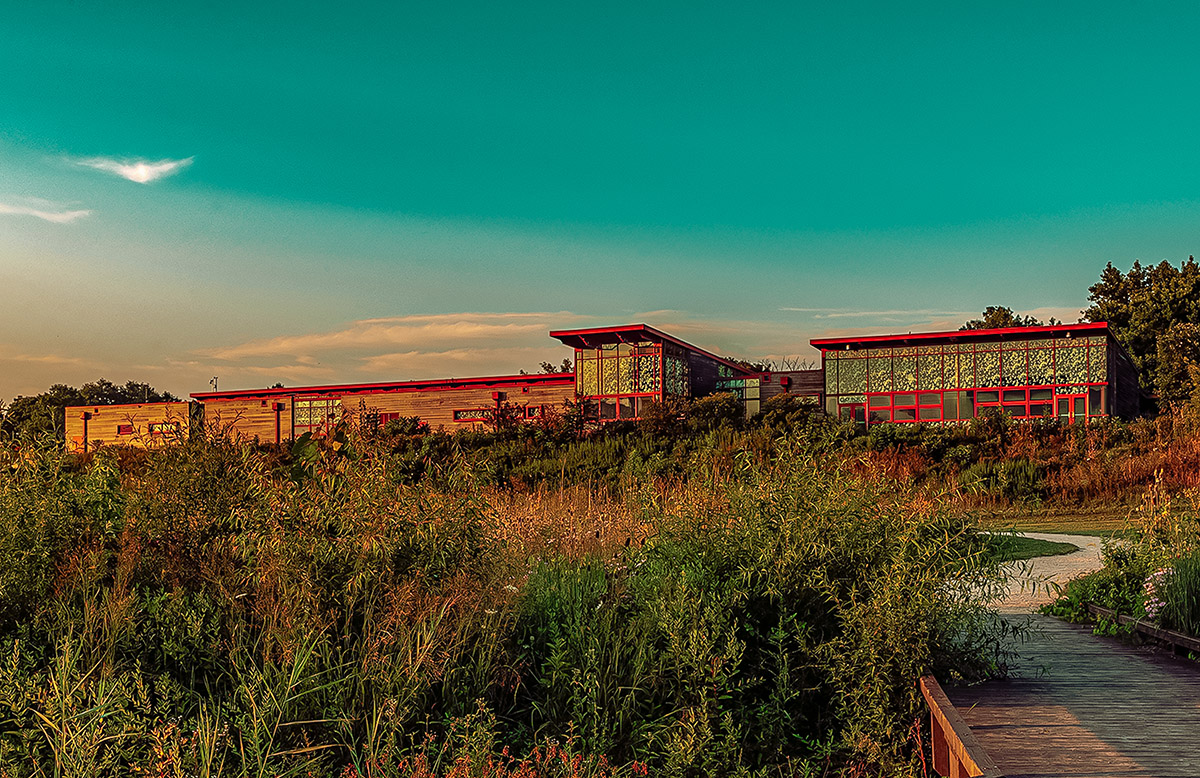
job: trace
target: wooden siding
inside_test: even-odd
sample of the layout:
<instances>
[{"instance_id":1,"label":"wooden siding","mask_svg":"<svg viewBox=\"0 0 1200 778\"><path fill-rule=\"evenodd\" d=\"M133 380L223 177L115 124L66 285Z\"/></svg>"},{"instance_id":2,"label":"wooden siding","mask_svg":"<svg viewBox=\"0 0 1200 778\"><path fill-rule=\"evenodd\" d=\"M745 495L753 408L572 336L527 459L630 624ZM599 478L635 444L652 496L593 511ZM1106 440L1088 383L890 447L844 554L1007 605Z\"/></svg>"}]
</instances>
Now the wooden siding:
<instances>
[{"instance_id":1,"label":"wooden siding","mask_svg":"<svg viewBox=\"0 0 1200 778\"><path fill-rule=\"evenodd\" d=\"M573 377L559 384L495 387L470 387L412 392L387 392L343 397L343 409L353 414L363 410L368 412L397 413L402 416L418 416L433 429L443 428L449 431L470 426L470 422L455 422L453 416L453 411L496 407L493 392L500 391L506 396L503 402L516 406L551 406L560 412L566 400L574 400L575 391Z\"/></svg>"},{"instance_id":2,"label":"wooden siding","mask_svg":"<svg viewBox=\"0 0 1200 778\"><path fill-rule=\"evenodd\" d=\"M107 405L72 406L65 408L65 442L68 451L80 452L104 445L122 445L140 447L153 447L185 439L191 432L193 402L171 402ZM177 434L151 434L150 424L176 423L180 426Z\"/></svg>"},{"instance_id":3,"label":"wooden siding","mask_svg":"<svg viewBox=\"0 0 1200 778\"><path fill-rule=\"evenodd\" d=\"M227 434L231 439L269 443L276 443L276 404L280 405L279 416L279 428L280 442L292 438L292 396L258 398L206 399L203 404L205 432L210 435Z\"/></svg>"},{"instance_id":4,"label":"wooden siding","mask_svg":"<svg viewBox=\"0 0 1200 778\"><path fill-rule=\"evenodd\" d=\"M316 395L299 388L293 395L276 395L264 398L206 398L204 402L205 427L209 432L222 431L234 438L248 441L275 442L275 404L280 403L280 441L293 438L293 403L298 398L332 396L339 399L342 414L377 413L419 417L433 429L443 428L448 431L469 427L472 422L455 422L454 411L496 407L493 392L503 392L506 403L522 407L540 405L562 409L565 400L574 400L574 379L568 376L557 382L538 381L527 384L461 386L400 391L360 391L339 395Z\"/></svg>"},{"instance_id":5,"label":"wooden siding","mask_svg":"<svg viewBox=\"0 0 1200 778\"><path fill-rule=\"evenodd\" d=\"M812 396L815 401L824 397L824 372L820 369L811 370L781 371L761 374L760 397L763 402L779 394L790 394L800 396ZM783 378L788 378L788 385L784 386Z\"/></svg>"}]
</instances>

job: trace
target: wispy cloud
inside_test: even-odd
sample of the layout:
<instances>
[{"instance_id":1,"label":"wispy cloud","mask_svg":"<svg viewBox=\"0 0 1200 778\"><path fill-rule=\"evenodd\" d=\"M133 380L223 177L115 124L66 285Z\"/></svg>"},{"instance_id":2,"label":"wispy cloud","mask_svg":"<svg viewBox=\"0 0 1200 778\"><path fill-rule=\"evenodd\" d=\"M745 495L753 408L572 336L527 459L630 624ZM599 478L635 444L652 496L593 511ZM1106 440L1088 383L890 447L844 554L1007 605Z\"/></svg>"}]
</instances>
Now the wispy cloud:
<instances>
[{"instance_id":1,"label":"wispy cloud","mask_svg":"<svg viewBox=\"0 0 1200 778\"><path fill-rule=\"evenodd\" d=\"M817 319L870 318L917 317L934 316L954 316L973 315L968 312L925 309L893 309L891 310L867 311L835 311L827 313L813 315Z\"/></svg>"},{"instance_id":2,"label":"wispy cloud","mask_svg":"<svg viewBox=\"0 0 1200 778\"><path fill-rule=\"evenodd\" d=\"M299 359L310 358L319 353L356 351L400 353L402 349L430 350L442 346L462 345L481 346L500 343L544 342L548 331L557 326L569 326L581 318L573 314L560 313L471 313L406 316L360 320L328 332L281 336L210 350L205 355L222 360L242 360L247 358L289 356Z\"/></svg>"},{"instance_id":3,"label":"wispy cloud","mask_svg":"<svg viewBox=\"0 0 1200 778\"><path fill-rule=\"evenodd\" d=\"M6 215L29 216L49 222L61 224L67 224L91 215L94 211L83 209L70 209L45 201L37 200L31 205L0 202L0 214Z\"/></svg>"},{"instance_id":4,"label":"wispy cloud","mask_svg":"<svg viewBox=\"0 0 1200 778\"><path fill-rule=\"evenodd\" d=\"M174 160L170 159L155 161L140 159L119 159L100 157L76 160L76 164L117 175L130 181L145 184L173 175L192 164L194 157Z\"/></svg>"}]
</instances>

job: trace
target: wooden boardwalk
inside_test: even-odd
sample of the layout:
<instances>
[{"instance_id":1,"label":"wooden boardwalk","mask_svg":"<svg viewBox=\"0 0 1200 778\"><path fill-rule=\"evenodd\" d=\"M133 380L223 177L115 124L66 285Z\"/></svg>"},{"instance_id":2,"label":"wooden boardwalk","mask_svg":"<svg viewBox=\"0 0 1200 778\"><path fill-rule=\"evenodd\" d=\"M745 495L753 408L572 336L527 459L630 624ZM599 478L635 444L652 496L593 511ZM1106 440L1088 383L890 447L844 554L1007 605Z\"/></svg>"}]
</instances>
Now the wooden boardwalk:
<instances>
[{"instance_id":1,"label":"wooden boardwalk","mask_svg":"<svg viewBox=\"0 0 1200 778\"><path fill-rule=\"evenodd\" d=\"M967 687L947 687L947 695L1006 778L1040 778L1050 776L1101 778L1200 776L1200 664L1177 658L1167 651L1128 647L1115 640L1093 636L1089 627L1068 624L1047 616L1032 616L1038 632L1020 647L1021 658L1016 678Z\"/></svg>"}]
</instances>

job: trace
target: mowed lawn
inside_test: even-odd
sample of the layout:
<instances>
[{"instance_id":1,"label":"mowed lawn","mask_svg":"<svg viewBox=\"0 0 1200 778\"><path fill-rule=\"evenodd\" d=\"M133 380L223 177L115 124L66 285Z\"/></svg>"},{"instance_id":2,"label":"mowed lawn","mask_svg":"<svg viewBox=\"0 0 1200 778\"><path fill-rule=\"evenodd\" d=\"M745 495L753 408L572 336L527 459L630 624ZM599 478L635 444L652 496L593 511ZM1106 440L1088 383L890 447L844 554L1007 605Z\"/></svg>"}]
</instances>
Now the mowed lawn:
<instances>
[{"instance_id":1,"label":"mowed lawn","mask_svg":"<svg viewBox=\"0 0 1200 778\"><path fill-rule=\"evenodd\" d=\"M1022 532L1036 532L1109 537L1126 535L1130 530L1130 508L1122 506L1112 508L1080 509L1069 508L1019 512L1015 511L995 512L981 515L980 529L995 532L1013 531Z\"/></svg>"}]
</instances>

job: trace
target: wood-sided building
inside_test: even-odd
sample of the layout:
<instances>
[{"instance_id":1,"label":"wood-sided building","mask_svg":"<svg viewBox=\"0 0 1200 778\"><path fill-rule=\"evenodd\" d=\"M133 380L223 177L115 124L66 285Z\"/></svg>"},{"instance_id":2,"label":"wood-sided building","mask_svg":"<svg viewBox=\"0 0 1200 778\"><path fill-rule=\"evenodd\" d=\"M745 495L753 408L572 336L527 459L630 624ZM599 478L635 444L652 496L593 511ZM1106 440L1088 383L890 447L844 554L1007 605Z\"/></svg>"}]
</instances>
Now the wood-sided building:
<instances>
[{"instance_id":1,"label":"wood-sided building","mask_svg":"<svg viewBox=\"0 0 1200 778\"><path fill-rule=\"evenodd\" d=\"M745 364L719 356L644 324L553 331L549 334L575 350L574 386L576 399L583 404L586 419L601 422L638 419L649 404L672 398L687 399L723 392L733 392L743 402L747 417L760 411L762 401L781 393L794 393L820 404L823 387L819 370L766 373L754 370Z\"/></svg>"},{"instance_id":2,"label":"wood-sided building","mask_svg":"<svg viewBox=\"0 0 1200 778\"><path fill-rule=\"evenodd\" d=\"M65 408L65 435L67 451L86 452L103 445L120 445L150 448L185 440L196 426L199 409L197 404L184 401L170 402L75 406Z\"/></svg>"},{"instance_id":3,"label":"wood-sided building","mask_svg":"<svg viewBox=\"0 0 1200 778\"><path fill-rule=\"evenodd\" d=\"M391 421L403 417L418 417L434 429L451 431L485 423L499 408L517 420L535 421L550 409L560 410L566 401L574 399L574 376L570 373L559 373L417 381L258 389L195 393L190 396L204 406L204 425L210 430L222 431L237 439L279 443L310 433L322 435L347 415L353 415L364 423L383 428Z\"/></svg>"},{"instance_id":4,"label":"wood-sided building","mask_svg":"<svg viewBox=\"0 0 1200 778\"><path fill-rule=\"evenodd\" d=\"M1140 394L1136 367L1104 322L1047 326L817 339L809 341L822 352L827 413L861 424L958 421L972 418L990 408L1017 418L1054 418L1073 423L1106 416L1131 418L1139 412Z\"/></svg>"}]
</instances>

